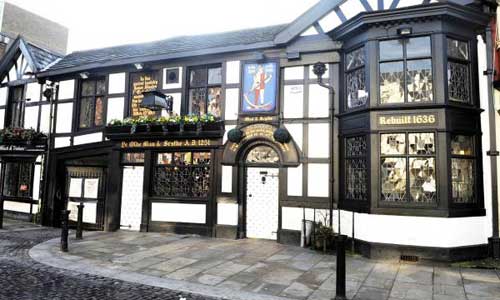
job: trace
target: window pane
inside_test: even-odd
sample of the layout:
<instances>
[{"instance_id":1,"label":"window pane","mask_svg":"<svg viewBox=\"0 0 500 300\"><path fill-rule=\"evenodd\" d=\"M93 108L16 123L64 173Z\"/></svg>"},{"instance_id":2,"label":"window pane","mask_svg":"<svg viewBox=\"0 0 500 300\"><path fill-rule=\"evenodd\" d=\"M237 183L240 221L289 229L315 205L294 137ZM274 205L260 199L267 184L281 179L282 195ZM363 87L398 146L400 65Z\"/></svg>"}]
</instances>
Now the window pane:
<instances>
[{"instance_id":1,"label":"window pane","mask_svg":"<svg viewBox=\"0 0 500 300\"><path fill-rule=\"evenodd\" d=\"M3 191L3 195L8 196L16 196L16 194L18 183L19 164L15 163L5 163L4 166L5 170Z\"/></svg>"},{"instance_id":2,"label":"window pane","mask_svg":"<svg viewBox=\"0 0 500 300\"><path fill-rule=\"evenodd\" d=\"M461 102L468 103L470 102L469 95L469 66L466 64L457 63L449 61L448 64L448 95L450 100L455 101Z\"/></svg>"},{"instance_id":3,"label":"window pane","mask_svg":"<svg viewBox=\"0 0 500 300\"><path fill-rule=\"evenodd\" d=\"M366 69L363 68L347 73L346 77L347 87L347 104L348 108L353 108L363 106L366 104L368 96L366 89L365 76L365 70Z\"/></svg>"},{"instance_id":4,"label":"window pane","mask_svg":"<svg viewBox=\"0 0 500 300\"><path fill-rule=\"evenodd\" d=\"M193 163L194 165L205 164L210 164L210 152L194 152L193 155Z\"/></svg>"},{"instance_id":5,"label":"window pane","mask_svg":"<svg viewBox=\"0 0 500 300\"><path fill-rule=\"evenodd\" d=\"M347 53L346 58L346 70L348 70L364 65L365 63L364 48L360 48L358 49Z\"/></svg>"},{"instance_id":6,"label":"window pane","mask_svg":"<svg viewBox=\"0 0 500 300\"><path fill-rule=\"evenodd\" d=\"M381 137L381 154L384 155L402 155L406 153L406 151L405 134L382 134Z\"/></svg>"},{"instance_id":7,"label":"window pane","mask_svg":"<svg viewBox=\"0 0 500 300\"><path fill-rule=\"evenodd\" d=\"M92 118L93 112L92 113L93 107L93 98L89 97L91 98L81 98L80 110L79 125L80 128L88 128L91 126L92 122Z\"/></svg>"},{"instance_id":8,"label":"window pane","mask_svg":"<svg viewBox=\"0 0 500 300\"><path fill-rule=\"evenodd\" d=\"M299 118L303 117L303 99L304 95L303 90L303 85L284 85L284 106L283 113L285 118Z\"/></svg>"},{"instance_id":9,"label":"window pane","mask_svg":"<svg viewBox=\"0 0 500 300\"><path fill-rule=\"evenodd\" d=\"M102 97L98 97L96 98L95 111L95 126L99 126L103 125L104 121L103 111L103 99Z\"/></svg>"},{"instance_id":10,"label":"window pane","mask_svg":"<svg viewBox=\"0 0 500 300\"><path fill-rule=\"evenodd\" d=\"M380 64L380 100L382 104L391 103L404 103L404 77L403 62L392 62L390 63L384 63Z\"/></svg>"},{"instance_id":11,"label":"window pane","mask_svg":"<svg viewBox=\"0 0 500 300\"><path fill-rule=\"evenodd\" d=\"M346 144L346 157L362 157L366 156L367 152L367 144L366 137L364 136L357 136L359 137L354 137L346 138L345 142Z\"/></svg>"},{"instance_id":12,"label":"window pane","mask_svg":"<svg viewBox=\"0 0 500 300\"><path fill-rule=\"evenodd\" d=\"M451 162L452 166L452 195L454 203L475 203L474 188L475 176L474 167L474 161L470 159L457 159L453 158Z\"/></svg>"},{"instance_id":13,"label":"window pane","mask_svg":"<svg viewBox=\"0 0 500 300\"><path fill-rule=\"evenodd\" d=\"M221 88L209 88L208 91L208 112L218 118L221 117Z\"/></svg>"},{"instance_id":14,"label":"window pane","mask_svg":"<svg viewBox=\"0 0 500 300\"><path fill-rule=\"evenodd\" d=\"M94 92L95 81L89 80L87 80L82 82L81 91L81 95L84 96L94 95L95 91Z\"/></svg>"},{"instance_id":15,"label":"window pane","mask_svg":"<svg viewBox=\"0 0 500 300\"><path fill-rule=\"evenodd\" d=\"M419 203L431 203L436 201L436 190L435 167L435 158L410 158L410 165L409 169L410 175L410 185L411 201Z\"/></svg>"},{"instance_id":16,"label":"window pane","mask_svg":"<svg viewBox=\"0 0 500 300\"><path fill-rule=\"evenodd\" d=\"M106 87L105 80L103 79L97 81L97 85L96 90L97 90L96 94L99 95L104 95L105 93Z\"/></svg>"},{"instance_id":17,"label":"window pane","mask_svg":"<svg viewBox=\"0 0 500 300\"><path fill-rule=\"evenodd\" d=\"M221 84L222 80L222 76L221 69L220 67L216 68L210 68L208 71L208 83L209 85L216 84Z\"/></svg>"},{"instance_id":18,"label":"window pane","mask_svg":"<svg viewBox=\"0 0 500 300\"><path fill-rule=\"evenodd\" d=\"M388 41L382 41L381 40L379 49L380 53L380 60L384 60L401 59L403 58L403 40L390 40Z\"/></svg>"},{"instance_id":19,"label":"window pane","mask_svg":"<svg viewBox=\"0 0 500 300\"><path fill-rule=\"evenodd\" d=\"M433 101L433 93L432 70L432 63L430 59L424 60L415 60L407 62L407 80L408 102L426 102Z\"/></svg>"},{"instance_id":20,"label":"window pane","mask_svg":"<svg viewBox=\"0 0 500 300\"><path fill-rule=\"evenodd\" d=\"M408 39L406 46L407 56L407 58L420 57L427 56L431 56L431 44L430 37L418 37L416 38L412 38Z\"/></svg>"},{"instance_id":21,"label":"window pane","mask_svg":"<svg viewBox=\"0 0 500 300\"><path fill-rule=\"evenodd\" d=\"M346 176L345 189L345 198L348 200L359 200L357 201L367 200L367 165L365 159L346 159L346 171L345 178Z\"/></svg>"},{"instance_id":22,"label":"window pane","mask_svg":"<svg viewBox=\"0 0 500 300\"><path fill-rule=\"evenodd\" d=\"M123 153L122 158L122 162L125 163L144 163L144 153Z\"/></svg>"},{"instance_id":23,"label":"window pane","mask_svg":"<svg viewBox=\"0 0 500 300\"><path fill-rule=\"evenodd\" d=\"M172 153L159 153L158 156L158 164L163 165L168 164L172 164Z\"/></svg>"},{"instance_id":24,"label":"window pane","mask_svg":"<svg viewBox=\"0 0 500 300\"><path fill-rule=\"evenodd\" d=\"M448 56L460 59L469 60L468 45L466 42L460 41L453 39L448 38L447 41L447 50Z\"/></svg>"},{"instance_id":25,"label":"window pane","mask_svg":"<svg viewBox=\"0 0 500 300\"><path fill-rule=\"evenodd\" d=\"M454 155L460 155L473 156L474 154L474 140L472 136L456 135L451 137L451 153Z\"/></svg>"},{"instance_id":26,"label":"window pane","mask_svg":"<svg viewBox=\"0 0 500 300\"><path fill-rule=\"evenodd\" d=\"M413 133L409 135L409 140L408 138L409 146L409 154L414 155L431 155L435 154L435 150L434 133Z\"/></svg>"},{"instance_id":27,"label":"window pane","mask_svg":"<svg viewBox=\"0 0 500 300\"><path fill-rule=\"evenodd\" d=\"M382 201L395 202L407 202L406 195L406 158L381 158L381 181Z\"/></svg>"},{"instance_id":28,"label":"window pane","mask_svg":"<svg viewBox=\"0 0 500 300\"><path fill-rule=\"evenodd\" d=\"M176 152L178 153L174 153L174 164L179 165L190 165L191 163L191 159L192 157L191 152Z\"/></svg>"},{"instance_id":29,"label":"window pane","mask_svg":"<svg viewBox=\"0 0 500 300\"><path fill-rule=\"evenodd\" d=\"M191 89L189 92L189 113L194 114L205 114L206 112L205 104L206 94L206 89L204 88L199 88L197 89Z\"/></svg>"},{"instance_id":30,"label":"window pane","mask_svg":"<svg viewBox=\"0 0 500 300\"><path fill-rule=\"evenodd\" d=\"M199 68L201 69L194 69L190 71L190 85L191 87L204 86L207 84L207 69L203 68Z\"/></svg>"}]
</instances>

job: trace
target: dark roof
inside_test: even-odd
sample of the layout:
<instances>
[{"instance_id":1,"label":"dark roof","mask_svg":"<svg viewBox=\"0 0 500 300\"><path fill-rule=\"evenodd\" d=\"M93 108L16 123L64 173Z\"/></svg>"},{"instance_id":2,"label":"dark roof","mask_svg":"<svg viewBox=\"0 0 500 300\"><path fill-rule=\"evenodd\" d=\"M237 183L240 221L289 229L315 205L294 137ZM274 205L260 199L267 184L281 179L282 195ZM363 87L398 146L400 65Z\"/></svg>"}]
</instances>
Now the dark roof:
<instances>
[{"instance_id":1,"label":"dark roof","mask_svg":"<svg viewBox=\"0 0 500 300\"><path fill-rule=\"evenodd\" d=\"M277 34L283 30L288 25L276 25L265 27L235 31L220 33L190 36L181 36L153 42L125 45L106 48L74 52L64 57L59 61L44 71L51 71L78 67L82 67L92 64L125 60L125 59L142 58L150 56L159 56L215 48L236 46L237 45L250 45L265 42L272 42Z\"/></svg>"},{"instance_id":2,"label":"dark roof","mask_svg":"<svg viewBox=\"0 0 500 300\"><path fill-rule=\"evenodd\" d=\"M58 59L64 56L61 54L55 53L45 49L43 49L28 42L27 45L28 50L31 54L31 56L35 65L38 70L41 70L45 68L52 63L57 59Z\"/></svg>"}]
</instances>

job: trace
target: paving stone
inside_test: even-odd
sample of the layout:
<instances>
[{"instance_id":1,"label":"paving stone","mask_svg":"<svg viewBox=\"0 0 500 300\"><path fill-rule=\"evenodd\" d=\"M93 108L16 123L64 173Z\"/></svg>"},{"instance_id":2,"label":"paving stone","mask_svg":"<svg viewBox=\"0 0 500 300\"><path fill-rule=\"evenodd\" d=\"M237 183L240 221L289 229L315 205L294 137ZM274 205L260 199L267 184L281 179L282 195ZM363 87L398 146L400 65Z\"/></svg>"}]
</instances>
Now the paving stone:
<instances>
[{"instance_id":1,"label":"paving stone","mask_svg":"<svg viewBox=\"0 0 500 300\"><path fill-rule=\"evenodd\" d=\"M229 288L229 289L234 290L240 290L249 284L234 281L230 280L226 280L221 283L217 285L220 287Z\"/></svg>"},{"instance_id":2,"label":"paving stone","mask_svg":"<svg viewBox=\"0 0 500 300\"><path fill-rule=\"evenodd\" d=\"M229 280L237 282L245 285L250 283L256 281L259 277L253 274L245 272L242 272L230 277Z\"/></svg>"},{"instance_id":3,"label":"paving stone","mask_svg":"<svg viewBox=\"0 0 500 300\"><path fill-rule=\"evenodd\" d=\"M462 277L460 273L460 270L456 268L442 268L436 267L434 271L434 284L439 284L450 285L463 286Z\"/></svg>"},{"instance_id":4,"label":"paving stone","mask_svg":"<svg viewBox=\"0 0 500 300\"><path fill-rule=\"evenodd\" d=\"M401 282L396 281L390 293L390 297L398 298L408 300L415 300L432 299L433 293L432 289L432 285L424 285L411 283Z\"/></svg>"},{"instance_id":5,"label":"paving stone","mask_svg":"<svg viewBox=\"0 0 500 300\"><path fill-rule=\"evenodd\" d=\"M359 300L385 300L389 297L390 290L386 289L382 289L371 287L361 287L354 297L354 299Z\"/></svg>"},{"instance_id":6,"label":"paving stone","mask_svg":"<svg viewBox=\"0 0 500 300\"><path fill-rule=\"evenodd\" d=\"M335 291L329 290L316 290L306 299L309 300L330 300L334 298L335 296Z\"/></svg>"},{"instance_id":7,"label":"paving stone","mask_svg":"<svg viewBox=\"0 0 500 300\"><path fill-rule=\"evenodd\" d=\"M201 274L201 275L196 277L196 282L207 285L214 286L220 283L226 279L227 278L213 275L205 274Z\"/></svg>"},{"instance_id":8,"label":"paving stone","mask_svg":"<svg viewBox=\"0 0 500 300\"><path fill-rule=\"evenodd\" d=\"M193 264L197 260L180 257L176 257L176 258L171 259L158 264L152 265L151 268L159 270L168 273L172 272L189 265Z\"/></svg>"},{"instance_id":9,"label":"paving stone","mask_svg":"<svg viewBox=\"0 0 500 300\"><path fill-rule=\"evenodd\" d=\"M335 272L334 270L324 269L313 269L301 275L297 280L297 282L303 283L308 285L312 285L316 287L320 286L323 282Z\"/></svg>"},{"instance_id":10,"label":"paving stone","mask_svg":"<svg viewBox=\"0 0 500 300\"><path fill-rule=\"evenodd\" d=\"M431 267L412 265L401 265L398 273L396 277L396 282L414 283L424 285L432 285L433 272Z\"/></svg>"},{"instance_id":11,"label":"paving stone","mask_svg":"<svg viewBox=\"0 0 500 300\"><path fill-rule=\"evenodd\" d=\"M463 287L462 286L454 285L449 285L435 284L433 288L433 290L434 296L439 295L444 295L456 297L458 299L466 298L465 297L465 292Z\"/></svg>"},{"instance_id":12,"label":"paving stone","mask_svg":"<svg viewBox=\"0 0 500 300\"><path fill-rule=\"evenodd\" d=\"M494 283L498 283L500 286L500 278L497 273L493 270L475 269L461 269L461 273L464 280L465 281L474 281L481 282Z\"/></svg>"},{"instance_id":13,"label":"paving stone","mask_svg":"<svg viewBox=\"0 0 500 300\"><path fill-rule=\"evenodd\" d=\"M369 275L363 283L364 286L377 288L384 289L391 289L394 283L394 279L390 279L386 278L378 277L374 275Z\"/></svg>"},{"instance_id":14,"label":"paving stone","mask_svg":"<svg viewBox=\"0 0 500 300\"><path fill-rule=\"evenodd\" d=\"M255 281L243 288L245 290L250 291L255 293L259 293L267 295L271 295L275 296L280 294L287 286L285 285L276 284L259 281Z\"/></svg>"},{"instance_id":15,"label":"paving stone","mask_svg":"<svg viewBox=\"0 0 500 300\"><path fill-rule=\"evenodd\" d=\"M280 294L281 296L290 297L296 299L304 299L308 297L313 291L313 289L310 289L308 286L298 282L294 282L288 287Z\"/></svg>"},{"instance_id":16,"label":"paving stone","mask_svg":"<svg viewBox=\"0 0 500 300\"><path fill-rule=\"evenodd\" d=\"M274 267L270 269L268 273L262 276L262 281L273 284L284 285L288 286L289 285L303 274L303 272L300 272L289 269L277 267Z\"/></svg>"},{"instance_id":17,"label":"paving stone","mask_svg":"<svg viewBox=\"0 0 500 300\"><path fill-rule=\"evenodd\" d=\"M191 267L186 267L173 272L168 274L164 276L166 278L178 280L184 280L194 276L202 272L203 270Z\"/></svg>"},{"instance_id":18,"label":"paving stone","mask_svg":"<svg viewBox=\"0 0 500 300\"><path fill-rule=\"evenodd\" d=\"M490 296L499 297L500 299L500 284L496 283L486 282L466 282L465 285L465 291L467 295L467 297L475 296L482 297L492 297Z\"/></svg>"},{"instance_id":19,"label":"paving stone","mask_svg":"<svg viewBox=\"0 0 500 300\"><path fill-rule=\"evenodd\" d=\"M248 268L250 266L246 265L243 265L234 263L229 261L229 262L224 263L217 266L208 270L204 273L223 277L228 277L240 272Z\"/></svg>"}]
</instances>

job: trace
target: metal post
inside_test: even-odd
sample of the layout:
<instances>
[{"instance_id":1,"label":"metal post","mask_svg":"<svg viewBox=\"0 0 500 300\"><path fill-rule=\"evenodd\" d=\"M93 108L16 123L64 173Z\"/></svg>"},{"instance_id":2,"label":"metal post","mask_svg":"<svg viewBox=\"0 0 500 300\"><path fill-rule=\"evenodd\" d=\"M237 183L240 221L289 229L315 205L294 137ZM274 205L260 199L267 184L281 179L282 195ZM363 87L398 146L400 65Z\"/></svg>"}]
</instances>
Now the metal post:
<instances>
[{"instance_id":1,"label":"metal post","mask_svg":"<svg viewBox=\"0 0 500 300\"><path fill-rule=\"evenodd\" d=\"M62 210L61 215L61 243L60 248L62 252L68 252L68 220L70 212L69 210Z\"/></svg>"},{"instance_id":2,"label":"metal post","mask_svg":"<svg viewBox=\"0 0 500 300\"><path fill-rule=\"evenodd\" d=\"M77 205L78 211L77 225L76 234L76 239L82 239L83 223L83 213L84 205L83 203L79 203L81 204Z\"/></svg>"},{"instance_id":3,"label":"metal post","mask_svg":"<svg viewBox=\"0 0 500 300\"><path fill-rule=\"evenodd\" d=\"M341 235L337 235L336 244L337 263L336 270L336 295L334 300L346 300L346 263L345 256L346 252L345 245L347 237L346 235Z\"/></svg>"},{"instance_id":4,"label":"metal post","mask_svg":"<svg viewBox=\"0 0 500 300\"><path fill-rule=\"evenodd\" d=\"M4 203L3 199L0 199L0 229L4 228L3 227L3 221L4 207Z\"/></svg>"}]
</instances>

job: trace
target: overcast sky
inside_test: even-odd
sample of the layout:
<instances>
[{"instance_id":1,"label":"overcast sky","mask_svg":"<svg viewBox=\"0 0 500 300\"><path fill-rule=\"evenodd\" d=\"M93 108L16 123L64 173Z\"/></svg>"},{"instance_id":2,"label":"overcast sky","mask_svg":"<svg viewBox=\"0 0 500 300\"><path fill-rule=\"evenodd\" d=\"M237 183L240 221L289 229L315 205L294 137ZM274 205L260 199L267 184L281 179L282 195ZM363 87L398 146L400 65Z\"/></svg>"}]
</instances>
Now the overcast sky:
<instances>
[{"instance_id":1,"label":"overcast sky","mask_svg":"<svg viewBox=\"0 0 500 300\"><path fill-rule=\"evenodd\" d=\"M72 51L104 47L122 44L158 40L174 36L226 31L291 22L319 0L253 0L249 1L239 0L7 0L7 1L61 24L69 28L69 39L68 52Z\"/></svg>"}]
</instances>

